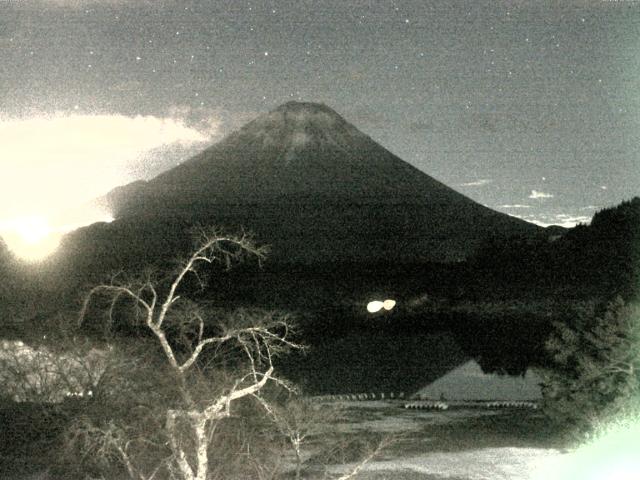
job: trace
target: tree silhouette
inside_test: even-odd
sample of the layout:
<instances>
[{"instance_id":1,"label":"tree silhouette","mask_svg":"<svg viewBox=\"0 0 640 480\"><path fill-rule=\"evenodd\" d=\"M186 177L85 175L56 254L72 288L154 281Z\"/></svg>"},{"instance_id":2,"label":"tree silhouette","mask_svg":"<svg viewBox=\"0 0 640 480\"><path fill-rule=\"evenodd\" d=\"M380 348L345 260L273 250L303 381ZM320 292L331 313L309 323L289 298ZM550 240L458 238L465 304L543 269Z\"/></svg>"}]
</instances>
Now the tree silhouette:
<instances>
[{"instance_id":1,"label":"tree silhouette","mask_svg":"<svg viewBox=\"0 0 640 480\"><path fill-rule=\"evenodd\" d=\"M125 382L133 377L138 398L127 406L142 407L147 413L146 428L153 426L152 431L132 432L128 425L115 419L103 420L99 425L83 417L73 425L70 443L107 461L118 459L133 480L149 480L163 470L170 476L184 480L206 480L210 474L215 432L221 420L229 418L236 403L243 398L255 397L264 402L259 393L271 382L290 388L275 375L273 358L287 350L301 348L290 339L291 323L287 315L241 310L211 326L205 309L180 295L180 286L192 277L203 284L202 266L218 261L228 262L247 254L262 258L266 252L247 237L225 236L213 231L202 232L199 242L191 255L181 263L164 284L149 274L134 278L114 278L112 282L94 286L85 298L79 319L83 323L91 313L90 305L98 296L107 298L106 318L111 322L119 302L128 302L135 313L134 317L148 330L160 349L162 362L144 361L137 368L131 361L112 378L116 381ZM151 444L158 453L156 462L150 464L141 452L149 454L150 449L141 449L140 444ZM126 368L143 370L135 377L126 374ZM124 394L132 387L122 384L118 391ZM160 396L147 394L150 389L162 392ZM143 398L152 405L144 408Z\"/></svg>"},{"instance_id":2,"label":"tree silhouette","mask_svg":"<svg viewBox=\"0 0 640 480\"><path fill-rule=\"evenodd\" d=\"M578 432L588 431L606 421L612 416L637 407L640 394L640 308L633 304L627 304L619 297L607 305L595 310L586 309L574 312L573 319L569 324L557 322L546 346L554 361L553 367L543 372L544 410L555 423Z\"/></svg>"}]
</instances>

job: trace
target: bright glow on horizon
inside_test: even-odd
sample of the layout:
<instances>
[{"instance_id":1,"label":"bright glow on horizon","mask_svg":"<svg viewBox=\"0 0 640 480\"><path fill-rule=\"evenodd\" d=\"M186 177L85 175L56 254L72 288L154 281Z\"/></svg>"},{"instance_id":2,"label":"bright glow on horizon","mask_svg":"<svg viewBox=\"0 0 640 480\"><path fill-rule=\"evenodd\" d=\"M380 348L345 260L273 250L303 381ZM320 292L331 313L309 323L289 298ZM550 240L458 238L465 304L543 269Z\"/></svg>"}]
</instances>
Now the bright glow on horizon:
<instances>
[{"instance_id":1,"label":"bright glow on horizon","mask_svg":"<svg viewBox=\"0 0 640 480\"><path fill-rule=\"evenodd\" d=\"M33 262L38 261L43 259L55 251L59 244L61 235L53 230L45 218L37 216L31 216L17 218L2 222L0 225L0 232L8 247L15 255L27 261Z\"/></svg>"},{"instance_id":2,"label":"bright glow on horizon","mask_svg":"<svg viewBox=\"0 0 640 480\"><path fill-rule=\"evenodd\" d=\"M55 113L24 118L0 118L0 170L2 174L0 182L0 235L17 256L30 261L41 260L56 249L63 234L78 227L100 221L112 221L111 217L104 211L92 206L90 202L116 187L141 178L145 173L132 174L133 169L165 147L174 146L188 147L209 141L216 132L213 122L207 131L200 131L187 125L182 118L162 118L151 116L96 115Z\"/></svg>"},{"instance_id":3,"label":"bright glow on horizon","mask_svg":"<svg viewBox=\"0 0 640 480\"><path fill-rule=\"evenodd\" d=\"M99 217L94 213L83 221L58 227L53 227L47 218L39 216L26 216L0 221L0 235L11 252L21 259L28 262L37 262L43 260L50 255L57 249L64 234L82 226L99 221L111 222L114 218L109 215L103 215Z\"/></svg>"},{"instance_id":4,"label":"bright glow on horizon","mask_svg":"<svg viewBox=\"0 0 640 480\"><path fill-rule=\"evenodd\" d=\"M133 168L162 148L172 145L187 147L209 141L214 131L203 132L188 126L183 119L161 118L152 116L92 115L58 113L50 116L43 115L26 118L0 118L0 167L2 174L0 185L0 220L28 216L45 216L49 217L68 208L72 208L106 193L113 188L140 178L145 172L140 173L137 178L131 173Z\"/></svg>"}]
</instances>

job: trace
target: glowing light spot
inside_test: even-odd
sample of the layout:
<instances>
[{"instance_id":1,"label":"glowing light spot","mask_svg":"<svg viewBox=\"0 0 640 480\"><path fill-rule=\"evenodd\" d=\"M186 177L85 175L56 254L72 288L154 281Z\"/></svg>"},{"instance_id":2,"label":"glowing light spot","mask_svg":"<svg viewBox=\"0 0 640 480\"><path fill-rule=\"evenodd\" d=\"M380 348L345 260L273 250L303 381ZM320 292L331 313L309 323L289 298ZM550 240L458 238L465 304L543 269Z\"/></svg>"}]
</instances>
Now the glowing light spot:
<instances>
[{"instance_id":1,"label":"glowing light spot","mask_svg":"<svg viewBox=\"0 0 640 480\"><path fill-rule=\"evenodd\" d=\"M45 218L36 216L22 217L5 221L0 224L0 233L11 251L16 255L21 258L28 261L37 261L41 260L54 252L59 245L61 234L53 230Z\"/></svg>"},{"instance_id":2,"label":"glowing light spot","mask_svg":"<svg viewBox=\"0 0 640 480\"><path fill-rule=\"evenodd\" d=\"M383 303L383 307L386 311L390 311L391 310L395 307L396 303L396 301L391 299L386 299Z\"/></svg>"},{"instance_id":3,"label":"glowing light spot","mask_svg":"<svg viewBox=\"0 0 640 480\"><path fill-rule=\"evenodd\" d=\"M63 235L74 229L97 222L110 222L114 220L111 214L99 210L88 208L81 208L73 212L68 212L64 215L49 219L42 216L26 216L8 219L0 219L0 235L8 247L17 257L29 262L38 262L50 255L58 248Z\"/></svg>"},{"instance_id":4,"label":"glowing light spot","mask_svg":"<svg viewBox=\"0 0 640 480\"><path fill-rule=\"evenodd\" d=\"M367 311L370 313L374 313L378 312L383 309L386 311L392 310L396 305L396 301L391 299L387 299L383 301L378 300L370 301L367 305Z\"/></svg>"},{"instance_id":5,"label":"glowing light spot","mask_svg":"<svg viewBox=\"0 0 640 480\"><path fill-rule=\"evenodd\" d=\"M381 301L372 301L367 304L367 311L370 313L375 313L379 311L384 307L384 303Z\"/></svg>"}]
</instances>

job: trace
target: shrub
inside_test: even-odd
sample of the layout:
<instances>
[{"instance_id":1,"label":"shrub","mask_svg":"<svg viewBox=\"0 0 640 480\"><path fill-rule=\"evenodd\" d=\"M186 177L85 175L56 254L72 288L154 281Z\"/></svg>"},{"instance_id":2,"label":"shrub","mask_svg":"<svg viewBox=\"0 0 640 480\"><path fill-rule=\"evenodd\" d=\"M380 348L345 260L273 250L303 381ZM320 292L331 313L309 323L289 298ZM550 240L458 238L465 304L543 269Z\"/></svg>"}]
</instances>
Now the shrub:
<instances>
[{"instance_id":1,"label":"shrub","mask_svg":"<svg viewBox=\"0 0 640 480\"><path fill-rule=\"evenodd\" d=\"M599 308L576 310L568 323L555 322L553 331L545 346L552 357L553 366L542 372L544 381L542 386L544 411L555 424L573 432L582 433L591 431L611 418L637 407L640 393L640 308L634 304L626 304L620 297Z\"/></svg>"}]
</instances>

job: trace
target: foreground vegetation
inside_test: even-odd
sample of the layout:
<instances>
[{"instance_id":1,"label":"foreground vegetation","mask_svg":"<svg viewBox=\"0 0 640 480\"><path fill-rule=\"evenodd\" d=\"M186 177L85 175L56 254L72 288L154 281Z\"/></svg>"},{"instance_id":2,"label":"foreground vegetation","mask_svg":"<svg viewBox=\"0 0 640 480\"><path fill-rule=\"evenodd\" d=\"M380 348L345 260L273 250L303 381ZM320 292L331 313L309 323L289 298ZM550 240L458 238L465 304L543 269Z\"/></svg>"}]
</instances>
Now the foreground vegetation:
<instances>
[{"instance_id":1,"label":"foreground vegetation","mask_svg":"<svg viewBox=\"0 0 640 480\"><path fill-rule=\"evenodd\" d=\"M610 421L622 418L640 418L640 306L633 301L627 302L619 297L611 301L588 309L575 311L569 322L555 322L554 330L545 344L553 359L549 368L543 370L545 380L543 385L544 409L551 422L572 434L589 435L603 429Z\"/></svg>"},{"instance_id":2,"label":"foreground vegetation","mask_svg":"<svg viewBox=\"0 0 640 480\"><path fill-rule=\"evenodd\" d=\"M205 308L182 296L187 281L204 285L206 272L202 267L221 261L227 264L246 255L262 258L265 252L246 237L222 236L211 230L202 232L192 254L166 275L147 273L135 277L115 276L108 282L91 288L84 300L76 328L67 323L62 327L70 330L59 356L38 351L28 363L10 354L1 357L4 386L13 385L3 411L6 421L15 416L11 431L5 431L9 452L18 452L17 445L31 450L21 457L4 459L20 469L20 461L29 462L31 455L53 461L52 474L68 478L127 476L133 480L169 479L204 480L215 478L277 478L293 468L298 479L302 471L301 446L320 415L296 399L296 387L275 373L274 359L292 349L303 348L293 339L293 325L287 314L243 309L228 313ZM116 325L138 335L126 339L113 335ZM99 361L89 363L88 346L99 356ZM293 460L286 462L286 452L291 451ZM71 398L60 399L60 391Z\"/></svg>"},{"instance_id":3,"label":"foreground vegetation","mask_svg":"<svg viewBox=\"0 0 640 480\"><path fill-rule=\"evenodd\" d=\"M30 362L17 349L0 357L0 375L5 392L0 407L0 471L7 475L45 470L54 478L107 478L208 480L216 478L274 478L330 476L327 465L354 462L357 466L334 477L356 474L361 463L379 453L380 437L374 430L345 431L339 426L363 414L362 410L337 411L331 407L317 407L301 401L300 389L281 374L309 381L306 392L325 387L365 390L367 382L401 378L408 393L414 379L425 381L424 364L433 361L429 375L441 375L439 368L474 356L486 371L517 374L533 364L544 374L544 416L471 418L428 426L428 442L413 430L385 450L390 454L515 446L559 447L558 436L585 438L617 418L640 417L640 317L633 288L637 283L638 231L633 222L640 210L639 199L598 215L591 227L579 227L562 241L559 251L553 243L516 245L511 249L490 248L469 265L452 267L451 272L483 272L487 284L446 296L456 286L447 285L441 295L422 295L403 303L388 317L362 317L349 305L323 311L326 315L296 322L277 309L233 308L228 299L258 299L271 294L259 282L240 287L253 271L228 280L219 304L217 288L202 289L207 279L244 257L261 259L266 253L247 238L223 236L207 230L191 253L172 270L142 271L134 276L117 275L94 287L85 297L80 316L61 312L35 315L36 303L12 301L34 296L26 276L17 295L7 281L0 294L10 314L27 311L29 318L48 321L27 323L14 332L5 331L32 344L39 354ZM549 282L551 296L519 301L510 293L527 285L521 262L525 251L525 265L550 262L563 251L570 253L563 261L563 276L573 275L568 262L581 264L568 290ZM496 292L485 299L483 292L500 282L495 251L511 259L505 274L513 282L502 300ZM616 230L616 254L606 256L607 232ZM413 357L401 357L402 369L390 361L396 351ZM376 351L384 365L372 364L366 352ZM313 355L302 356L302 343L312 343ZM359 365L374 370L369 379L354 368ZM343 368L343 374L328 378L336 364ZM582 296L575 295L583 281L590 286ZM18 274L5 269L0 274L18 279ZM555 275L551 269L536 281ZM622 270L619 286L613 279ZM606 269L599 278L598 266Z\"/></svg>"}]
</instances>

